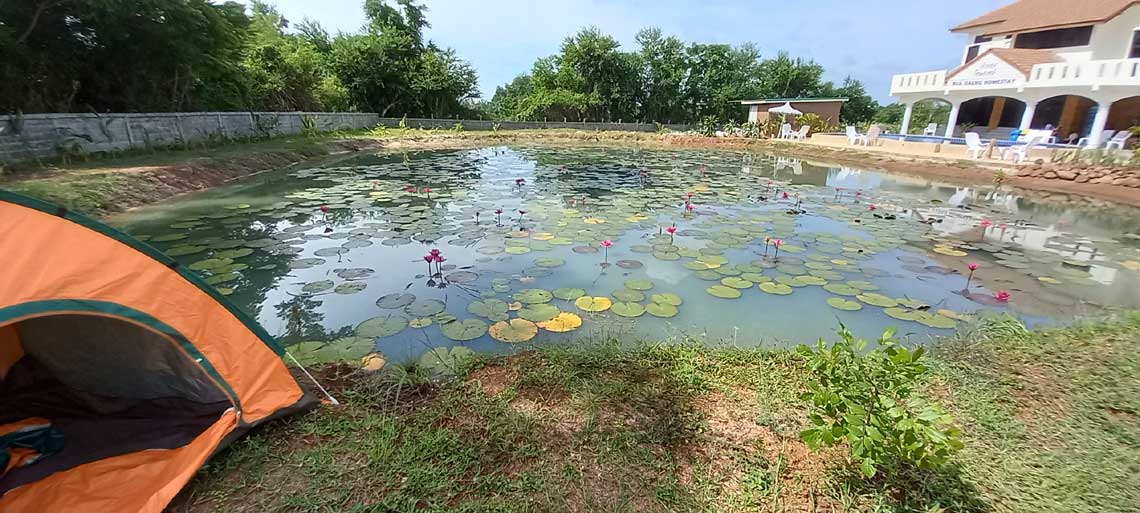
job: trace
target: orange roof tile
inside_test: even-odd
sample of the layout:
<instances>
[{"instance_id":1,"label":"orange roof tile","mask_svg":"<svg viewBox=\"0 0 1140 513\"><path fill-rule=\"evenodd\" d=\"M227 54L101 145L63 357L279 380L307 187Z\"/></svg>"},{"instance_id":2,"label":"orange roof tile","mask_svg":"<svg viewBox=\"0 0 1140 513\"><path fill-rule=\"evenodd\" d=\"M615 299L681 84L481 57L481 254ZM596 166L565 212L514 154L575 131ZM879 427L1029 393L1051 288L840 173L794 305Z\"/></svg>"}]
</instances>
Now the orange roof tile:
<instances>
[{"instance_id":1,"label":"orange roof tile","mask_svg":"<svg viewBox=\"0 0 1140 513\"><path fill-rule=\"evenodd\" d=\"M954 27L950 31L964 31L969 29L980 28L984 30L984 35L1005 34L1033 30L1087 25L1105 21L1114 17L1140 0L1020 0L1014 3L998 9Z\"/></svg>"}]
</instances>

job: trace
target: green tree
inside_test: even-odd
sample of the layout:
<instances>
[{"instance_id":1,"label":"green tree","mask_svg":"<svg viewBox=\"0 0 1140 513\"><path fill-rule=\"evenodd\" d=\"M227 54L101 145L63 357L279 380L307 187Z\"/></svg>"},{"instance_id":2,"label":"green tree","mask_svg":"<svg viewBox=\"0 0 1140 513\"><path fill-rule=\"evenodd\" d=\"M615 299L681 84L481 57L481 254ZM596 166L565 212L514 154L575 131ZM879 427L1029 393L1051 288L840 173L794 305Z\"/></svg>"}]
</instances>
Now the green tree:
<instances>
[{"instance_id":1,"label":"green tree","mask_svg":"<svg viewBox=\"0 0 1140 513\"><path fill-rule=\"evenodd\" d=\"M819 96L824 90L824 85L822 81L823 67L813 61L790 57L787 52L779 52L775 58L767 59L760 62L757 72L759 95L768 98L794 98Z\"/></svg>"},{"instance_id":2,"label":"green tree","mask_svg":"<svg viewBox=\"0 0 1140 513\"><path fill-rule=\"evenodd\" d=\"M329 99L330 92L322 89L329 86L322 64L322 54L302 35L284 33L290 24L274 7L259 0L255 0L252 5L252 13L247 47L242 62L242 75L247 96L245 103L250 109L276 111L316 111L342 106L344 102L335 99L336 93ZM326 101L335 105L325 105Z\"/></svg>"},{"instance_id":3,"label":"green tree","mask_svg":"<svg viewBox=\"0 0 1140 513\"><path fill-rule=\"evenodd\" d=\"M745 110L735 101L761 96L762 81L758 64L759 52L753 45L747 44L737 47L721 44L692 44L686 49L690 66L685 88L685 93L689 122L711 116L721 120L744 120Z\"/></svg>"},{"instance_id":4,"label":"green tree","mask_svg":"<svg viewBox=\"0 0 1140 513\"><path fill-rule=\"evenodd\" d=\"M877 101L867 94L865 88L861 82L850 77L846 77L842 86L831 92L825 92L824 96L842 97L847 99L842 108L840 119L840 123L853 125L866 123L873 118L880 107Z\"/></svg>"},{"instance_id":5,"label":"green tree","mask_svg":"<svg viewBox=\"0 0 1140 513\"><path fill-rule=\"evenodd\" d=\"M680 121L688 119L686 108L684 92L685 81L689 70L689 64L685 51L684 44L679 38L672 36L663 36L659 28L646 28L637 34L636 39L641 48L640 56L643 67L641 74L645 97L641 107L642 115L647 121Z\"/></svg>"}]
</instances>

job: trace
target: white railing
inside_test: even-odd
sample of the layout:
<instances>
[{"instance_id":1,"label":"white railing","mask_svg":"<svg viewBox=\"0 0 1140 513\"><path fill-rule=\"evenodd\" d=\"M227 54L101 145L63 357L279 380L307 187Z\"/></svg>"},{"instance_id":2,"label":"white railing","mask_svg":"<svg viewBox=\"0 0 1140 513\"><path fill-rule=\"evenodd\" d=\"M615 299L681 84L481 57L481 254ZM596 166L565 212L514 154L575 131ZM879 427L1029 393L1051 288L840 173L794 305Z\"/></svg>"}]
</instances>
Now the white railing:
<instances>
[{"instance_id":1,"label":"white railing","mask_svg":"<svg viewBox=\"0 0 1140 513\"><path fill-rule=\"evenodd\" d=\"M1032 67L1025 87L1082 86L1092 87L1094 90L1102 86L1112 86L1123 85L1127 86L1140 85L1140 59L1117 59L1109 60L1080 61L1039 64Z\"/></svg>"},{"instance_id":2,"label":"white railing","mask_svg":"<svg viewBox=\"0 0 1140 513\"><path fill-rule=\"evenodd\" d=\"M891 94L916 92L937 91L944 89L947 70L940 70L931 72L913 73L892 76Z\"/></svg>"}]
</instances>

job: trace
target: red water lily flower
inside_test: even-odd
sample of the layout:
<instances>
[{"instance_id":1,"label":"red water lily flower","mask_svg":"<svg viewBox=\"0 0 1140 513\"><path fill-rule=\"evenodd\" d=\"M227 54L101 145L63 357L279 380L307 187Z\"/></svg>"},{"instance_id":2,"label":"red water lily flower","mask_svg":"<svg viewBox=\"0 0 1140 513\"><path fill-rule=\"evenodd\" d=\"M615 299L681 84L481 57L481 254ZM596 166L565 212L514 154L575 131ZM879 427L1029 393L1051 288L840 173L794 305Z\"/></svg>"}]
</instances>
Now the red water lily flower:
<instances>
[{"instance_id":1,"label":"red water lily flower","mask_svg":"<svg viewBox=\"0 0 1140 513\"><path fill-rule=\"evenodd\" d=\"M676 226L669 226L671 227L667 227L666 230L670 235L674 234L677 230Z\"/></svg>"},{"instance_id":2,"label":"red water lily flower","mask_svg":"<svg viewBox=\"0 0 1140 513\"><path fill-rule=\"evenodd\" d=\"M690 203L686 205L687 210L691 211L695 209L695 205L692 203Z\"/></svg>"},{"instance_id":3,"label":"red water lily flower","mask_svg":"<svg viewBox=\"0 0 1140 513\"><path fill-rule=\"evenodd\" d=\"M869 210L875 210L879 207L876 206L878 205L872 204L869 205Z\"/></svg>"},{"instance_id":4,"label":"red water lily flower","mask_svg":"<svg viewBox=\"0 0 1140 513\"><path fill-rule=\"evenodd\" d=\"M612 240L602 240L601 244L603 247L608 248L613 246L613 244Z\"/></svg>"},{"instance_id":5,"label":"red water lily flower","mask_svg":"<svg viewBox=\"0 0 1140 513\"><path fill-rule=\"evenodd\" d=\"M433 257L441 254L441 251L438 249L432 249L430 252L430 253Z\"/></svg>"},{"instance_id":6,"label":"red water lily flower","mask_svg":"<svg viewBox=\"0 0 1140 513\"><path fill-rule=\"evenodd\" d=\"M433 192L433 190L434 189L425 187L423 190L423 192L429 194Z\"/></svg>"},{"instance_id":7,"label":"red water lily flower","mask_svg":"<svg viewBox=\"0 0 1140 513\"><path fill-rule=\"evenodd\" d=\"M496 215L501 215L503 212L503 210L501 209L496 209L495 212Z\"/></svg>"},{"instance_id":8,"label":"red water lily flower","mask_svg":"<svg viewBox=\"0 0 1140 513\"><path fill-rule=\"evenodd\" d=\"M785 190L782 195L783 200L784 199L787 199L789 196L787 192Z\"/></svg>"},{"instance_id":9,"label":"red water lily flower","mask_svg":"<svg viewBox=\"0 0 1140 513\"><path fill-rule=\"evenodd\" d=\"M991 220L986 219L980 222L982 227L987 228L993 224Z\"/></svg>"},{"instance_id":10,"label":"red water lily flower","mask_svg":"<svg viewBox=\"0 0 1140 513\"><path fill-rule=\"evenodd\" d=\"M1009 301L1011 296L1009 292L1004 290L999 290L1001 291L996 292L993 297L998 301L1003 303Z\"/></svg>"},{"instance_id":11,"label":"red water lily flower","mask_svg":"<svg viewBox=\"0 0 1140 513\"><path fill-rule=\"evenodd\" d=\"M968 264L968 269L971 271L975 271L979 268L979 264L975 262L972 262Z\"/></svg>"},{"instance_id":12,"label":"red water lily flower","mask_svg":"<svg viewBox=\"0 0 1140 513\"><path fill-rule=\"evenodd\" d=\"M320 209L323 213L327 213L330 212L330 207L327 205L322 205L321 204Z\"/></svg>"}]
</instances>

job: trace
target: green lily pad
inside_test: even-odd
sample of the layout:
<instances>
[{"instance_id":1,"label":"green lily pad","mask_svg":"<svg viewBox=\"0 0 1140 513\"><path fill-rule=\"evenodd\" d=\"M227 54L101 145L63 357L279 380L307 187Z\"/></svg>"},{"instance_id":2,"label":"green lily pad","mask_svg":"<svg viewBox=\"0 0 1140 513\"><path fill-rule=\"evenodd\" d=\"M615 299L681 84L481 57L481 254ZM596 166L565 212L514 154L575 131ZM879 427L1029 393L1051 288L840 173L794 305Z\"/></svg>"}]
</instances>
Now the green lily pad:
<instances>
[{"instance_id":1,"label":"green lily pad","mask_svg":"<svg viewBox=\"0 0 1140 513\"><path fill-rule=\"evenodd\" d=\"M320 258L302 258L290 262L289 267L292 269L297 270L310 268L325 263L325 260Z\"/></svg>"},{"instance_id":2,"label":"green lily pad","mask_svg":"<svg viewBox=\"0 0 1140 513\"><path fill-rule=\"evenodd\" d=\"M541 303L528 305L518 311L518 316L523 319L538 323L550 320L558 316L560 310L556 307L548 303Z\"/></svg>"},{"instance_id":3,"label":"green lily pad","mask_svg":"<svg viewBox=\"0 0 1140 513\"><path fill-rule=\"evenodd\" d=\"M376 300L376 304L379 308L386 309L395 309L402 308L413 303L417 299L415 295L408 293L393 293L382 296Z\"/></svg>"},{"instance_id":4,"label":"green lily pad","mask_svg":"<svg viewBox=\"0 0 1140 513\"><path fill-rule=\"evenodd\" d=\"M367 288L367 283L362 281L349 281L337 285L334 289L334 293L345 295L358 293L361 292Z\"/></svg>"},{"instance_id":5,"label":"green lily pad","mask_svg":"<svg viewBox=\"0 0 1140 513\"><path fill-rule=\"evenodd\" d=\"M632 318L641 316L646 311L645 307L638 303L634 302L617 302L612 305L611 311L620 316Z\"/></svg>"},{"instance_id":6,"label":"green lily pad","mask_svg":"<svg viewBox=\"0 0 1140 513\"><path fill-rule=\"evenodd\" d=\"M715 285L706 289L707 293L715 297L726 299L735 299L741 297L742 293L739 289L734 288L723 285Z\"/></svg>"},{"instance_id":7,"label":"green lily pad","mask_svg":"<svg viewBox=\"0 0 1140 513\"><path fill-rule=\"evenodd\" d=\"M793 288L785 284L773 282L767 282L759 284L759 288L766 293L777 295L787 295L793 293Z\"/></svg>"},{"instance_id":8,"label":"green lily pad","mask_svg":"<svg viewBox=\"0 0 1140 513\"><path fill-rule=\"evenodd\" d=\"M585 295L585 290L578 288L557 288L552 291L552 295L556 298L564 300L574 300Z\"/></svg>"},{"instance_id":9,"label":"green lily pad","mask_svg":"<svg viewBox=\"0 0 1140 513\"><path fill-rule=\"evenodd\" d=\"M311 282L304 285L301 292L312 294L324 292L334 288L335 284L332 280L320 280L322 281Z\"/></svg>"},{"instance_id":10,"label":"green lily pad","mask_svg":"<svg viewBox=\"0 0 1140 513\"><path fill-rule=\"evenodd\" d=\"M867 281L857 280L846 282L846 285L858 289L862 291L872 291L879 290L879 287L876 285Z\"/></svg>"},{"instance_id":11,"label":"green lily pad","mask_svg":"<svg viewBox=\"0 0 1140 513\"><path fill-rule=\"evenodd\" d=\"M658 302L653 302L645 306L645 312L656 317L667 318L673 317L677 315L679 310L676 305Z\"/></svg>"},{"instance_id":12,"label":"green lily pad","mask_svg":"<svg viewBox=\"0 0 1140 513\"><path fill-rule=\"evenodd\" d=\"M932 314L928 312L923 312L925 315L917 319L919 323L932 328L941 329L954 329L957 325L957 321L949 317L938 314Z\"/></svg>"},{"instance_id":13,"label":"green lily pad","mask_svg":"<svg viewBox=\"0 0 1140 513\"><path fill-rule=\"evenodd\" d=\"M651 302L658 303L674 306L680 306L683 301L681 297L675 294L669 293L660 293L651 295Z\"/></svg>"},{"instance_id":14,"label":"green lily pad","mask_svg":"<svg viewBox=\"0 0 1140 513\"><path fill-rule=\"evenodd\" d=\"M429 317L425 317L421 318L417 318L409 320L409 327L414 328L420 329L424 328L434 323L433 318Z\"/></svg>"},{"instance_id":15,"label":"green lily pad","mask_svg":"<svg viewBox=\"0 0 1140 513\"><path fill-rule=\"evenodd\" d=\"M738 289L747 289L752 287L754 283L750 281L737 277L728 277L721 280L721 284L730 287Z\"/></svg>"},{"instance_id":16,"label":"green lily pad","mask_svg":"<svg viewBox=\"0 0 1140 513\"><path fill-rule=\"evenodd\" d=\"M364 321L355 327L355 334L360 337L381 338L391 336L399 333L405 329L408 325L408 320L404 317L389 315L374 318Z\"/></svg>"},{"instance_id":17,"label":"green lily pad","mask_svg":"<svg viewBox=\"0 0 1140 513\"><path fill-rule=\"evenodd\" d=\"M583 296L575 299L575 305L582 310L589 312L601 312L607 310L612 306L613 302L610 298L602 296Z\"/></svg>"},{"instance_id":18,"label":"green lily pad","mask_svg":"<svg viewBox=\"0 0 1140 513\"><path fill-rule=\"evenodd\" d=\"M480 301L473 302L468 305L467 310L471 313L488 319L492 321L500 321L505 320L509 317L508 312L509 310L507 302L498 299L491 298Z\"/></svg>"},{"instance_id":19,"label":"green lily pad","mask_svg":"<svg viewBox=\"0 0 1140 513\"><path fill-rule=\"evenodd\" d=\"M208 248L206 246L188 245L182 245L180 246L176 246L169 249L165 252L168 256L174 257L183 256L199 253Z\"/></svg>"},{"instance_id":20,"label":"green lily pad","mask_svg":"<svg viewBox=\"0 0 1140 513\"><path fill-rule=\"evenodd\" d=\"M154 237L149 240L155 242L169 242L181 240L186 238L189 236L186 234L177 234L166 234Z\"/></svg>"},{"instance_id":21,"label":"green lily pad","mask_svg":"<svg viewBox=\"0 0 1140 513\"><path fill-rule=\"evenodd\" d=\"M817 286L821 286L825 285L829 282L822 278L816 276L808 275L805 275L796 277L796 281L805 285Z\"/></svg>"},{"instance_id":22,"label":"green lily pad","mask_svg":"<svg viewBox=\"0 0 1140 513\"><path fill-rule=\"evenodd\" d=\"M512 295L514 300L525 304L529 304L546 303L552 300L553 296L551 292L544 289L531 288L533 289L524 289Z\"/></svg>"},{"instance_id":23,"label":"green lily pad","mask_svg":"<svg viewBox=\"0 0 1140 513\"><path fill-rule=\"evenodd\" d=\"M901 307L890 307L883 310L884 313L889 316L900 320L915 321L922 317L925 312Z\"/></svg>"},{"instance_id":24,"label":"green lily pad","mask_svg":"<svg viewBox=\"0 0 1140 513\"><path fill-rule=\"evenodd\" d=\"M205 280L206 283L212 285L229 282L240 278L239 274L235 272L226 272L228 273L218 274L210 277Z\"/></svg>"},{"instance_id":25,"label":"green lily pad","mask_svg":"<svg viewBox=\"0 0 1140 513\"><path fill-rule=\"evenodd\" d=\"M827 300L827 304L832 307L844 311L857 311L862 309L864 307L859 302L840 297L832 297Z\"/></svg>"},{"instance_id":26,"label":"green lily pad","mask_svg":"<svg viewBox=\"0 0 1140 513\"><path fill-rule=\"evenodd\" d=\"M442 324L440 328L442 334L449 339L457 341L467 341L479 338L488 332L488 324L482 320L471 318L460 321L455 321Z\"/></svg>"},{"instance_id":27,"label":"green lily pad","mask_svg":"<svg viewBox=\"0 0 1140 513\"><path fill-rule=\"evenodd\" d=\"M228 259L210 258L208 259L200 260L191 264L188 266L191 270L200 271L208 271L223 266L232 264L234 260Z\"/></svg>"},{"instance_id":28,"label":"green lily pad","mask_svg":"<svg viewBox=\"0 0 1140 513\"><path fill-rule=\"evenodd\" d=\"M844 296L855 296L862 293L863 291L859 289L843 283L830 283L823 286L824 289L834 294Z\"/></svg>"},{"instance_id":29,"label":"green lily pad","mask_svg":"<svg viewBox=\"0 0 1140 513\"><path fill-rule=\"evenodd\" d=\"M625 289L621 289L614 292L612 296L619 301L628 302L639 302L645 300L645 294L637 290Z\"/></svg>"},{"instance_id":30,"label":"green lily pad","mask_svg":"<svg viewBox=\"0 0 1140 513\"><path fill-rule=\"evenodd\" d=\"M868 293L864 294L860 294L856 296L857 299L867 304L874 306L885 308L889 308L898 306L898 302L891 297L876 293Z\"/></svg>"},{"instance_id":31,"label":"green lily pad","mask_svg":"<svg viewBox=\"0 0 1140 513\"><path fill-rule=\"evenodd\" d=\"M213 258L221 258L236 259L251 255L254 250L247 248L239 248L216 252Z\"/></svg>"},{"instance_id":32,"label":"green lily pad","mask_svg":"<svg viewBox=\"0 0 1140 513\"><path fill-rule=\"evenodd\" d=\"M534 265L539 266L537 267L552 268L559 267L565 264L565 260L560 258L550 257L541 257L534 260Z\"/></svg>"},{"instance_id":33,"label":"green lily pad","mask_svg":"<svg viewBox=\"0 0 1140 513\"><path fill-rule=\"evenodd\" d=\"M403 311L414 317L426 317L435 315L444 311L446 306L443 301L432 299L421 299L405 307Z\"/></svg>"},{"instance_id":34,"label":"green lily pad","mask_svg":"<svg viewBox=\"0 0 1140 513\"><path fill-rule=\"evenodd\" d=\"M348 252L348 249L342 247L336 246L338 247L332 247L319 249L314 252L314 255L318 257L324 257L337 256Z\"/></svg>"}]
</instances>

